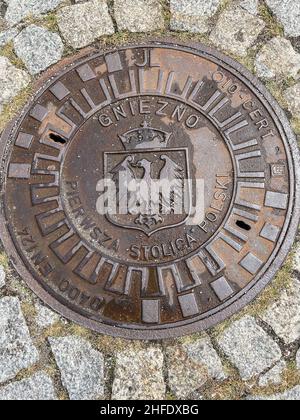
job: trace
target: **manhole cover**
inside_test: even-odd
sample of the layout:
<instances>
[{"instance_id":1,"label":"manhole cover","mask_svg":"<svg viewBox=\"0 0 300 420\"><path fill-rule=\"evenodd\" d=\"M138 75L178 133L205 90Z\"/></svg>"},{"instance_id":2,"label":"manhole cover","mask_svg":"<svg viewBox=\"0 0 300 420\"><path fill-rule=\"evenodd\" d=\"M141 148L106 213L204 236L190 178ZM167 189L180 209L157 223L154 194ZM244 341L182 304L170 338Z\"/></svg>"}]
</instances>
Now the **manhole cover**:
<instances>
[{"instance_id":1,"label":"manhole cover","mask_svg":"<svg viewBox=\"0 0 300 420\"><path fill-rule=\"evenodd\" d=\"M299 198L296 189L298 159L297 146L285 116L260 83L235 62L202 46L183 46L155 42L83 57L51 75L11 126L6 131L2 139L2 203L1 230L6 249L20 274L44 301L67 317L99 332L130 338L156 339L176 336L205 329L230 316L252 300L268 283L282 264L293 241L298 224Z\"/></svg>"}]
</instances>

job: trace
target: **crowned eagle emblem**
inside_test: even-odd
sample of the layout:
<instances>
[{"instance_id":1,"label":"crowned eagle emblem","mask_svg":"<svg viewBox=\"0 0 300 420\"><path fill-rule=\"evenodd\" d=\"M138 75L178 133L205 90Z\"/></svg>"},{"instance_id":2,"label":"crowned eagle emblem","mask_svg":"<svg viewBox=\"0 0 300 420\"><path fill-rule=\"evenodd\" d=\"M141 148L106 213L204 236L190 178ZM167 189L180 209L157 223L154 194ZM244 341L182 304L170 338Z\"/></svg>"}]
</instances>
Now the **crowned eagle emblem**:
<instances>
[{"instance_id":1,"label":"crowned eagle emblem","mask_svg":"<svg viewBox=\"0 0 300 420\"><path fill-rule=\"evenodd\" d=\"M184 195L185 179L189 177L188 160L188 150L184 148L176 149L167 148L171 136L169 133L149 127L146 123L140 128L132 130L119 136L126 151L105 153L105 172L115 184L117 193L117 203L128 203L128 214L111 215L107 216L110 222L127 228L141 230L149 236L159 230L184 223L189 214L185 213L177 214L176 207ZM157 184L160 186L171 185L171 189L157 191L153 194L152 186Z\"/></svg>"}]
</instances>

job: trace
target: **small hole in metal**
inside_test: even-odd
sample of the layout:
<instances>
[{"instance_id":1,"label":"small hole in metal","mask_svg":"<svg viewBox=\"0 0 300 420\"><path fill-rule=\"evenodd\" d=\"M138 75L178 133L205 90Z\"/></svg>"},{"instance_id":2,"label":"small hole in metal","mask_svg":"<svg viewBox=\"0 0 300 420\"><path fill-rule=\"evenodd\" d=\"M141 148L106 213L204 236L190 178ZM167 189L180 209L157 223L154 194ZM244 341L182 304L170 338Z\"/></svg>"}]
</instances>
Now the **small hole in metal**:
<instances>
[{"instance_id":1,"label":"small hole in metal","mask_svg":"<svg viewBox=\"0 0 300 420\"><path fill-rule=\"evenodd\" d=\"M66 144L67 140L62 137L53 133L52 132L49 136L51 140L52 140L56 143L62 144Z\"/></svg>"},{"instance_id":2,"label":"small hole in metal","mask_svg":"<svg viewBox=\"0 0 300 420\"><path fill-rule=\"evenodd\" d=\"M236 223L237 226L244 230L249 231L251 230L251 226L246 223L242 221L238 220Z\"/></svg>"}]
</instances>

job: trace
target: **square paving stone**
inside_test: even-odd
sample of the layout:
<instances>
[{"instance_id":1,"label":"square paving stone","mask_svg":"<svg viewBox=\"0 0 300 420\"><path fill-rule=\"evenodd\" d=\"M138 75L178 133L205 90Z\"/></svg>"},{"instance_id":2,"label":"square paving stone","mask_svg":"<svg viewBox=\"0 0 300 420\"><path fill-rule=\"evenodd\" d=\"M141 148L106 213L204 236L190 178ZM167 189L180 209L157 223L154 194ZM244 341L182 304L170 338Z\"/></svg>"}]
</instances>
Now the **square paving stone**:
<instances>
[{"instance_id":1,"label":"square paving stone","mask_svg":"<svg viewBox=\"0 0 300 420\"><path fill-rule=\"evenodd\" d=\"M234 322L218 339L218 343L233 364L238 370L243 380L250 380L270 368L281 359L282 355L279 347L275 341L257 324L254 318L247 316L238 321Z\"/></svg>"},{"instance_id":2,"label":"square paving stone","mask_svg":"<svg viewBox=\"0 0 300 420\"><path fill-rule=\"evenodd\" d=\"M13 378L23 369L28 368L37 362L39 358L37 350L32 342L29 331L22 313L20 303L18 299L14 297L6 297L0 300L0 384Z\"/></svg>"}]
</instances>

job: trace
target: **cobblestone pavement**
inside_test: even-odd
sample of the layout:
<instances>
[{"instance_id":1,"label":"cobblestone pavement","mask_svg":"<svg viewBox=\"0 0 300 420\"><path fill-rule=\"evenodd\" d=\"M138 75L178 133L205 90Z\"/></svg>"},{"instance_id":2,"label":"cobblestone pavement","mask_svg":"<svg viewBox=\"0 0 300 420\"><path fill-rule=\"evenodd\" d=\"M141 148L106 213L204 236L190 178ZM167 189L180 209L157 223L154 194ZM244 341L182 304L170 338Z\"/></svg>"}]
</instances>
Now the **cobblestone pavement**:
<instances>
[{"instance_id":1,"label":"cobblestone pavement","mask_svg":"<svg viewBox=\"0 0 300 420\"><path fill-rule=\"evenodd\" d=\"M300 400L300 245L297 240L290 257L272 284L252 305L229 321L206 333L164 342L129 342L95 334L63 319L42 304L16 274L4 253L0 253L0 399L179 399L252 400L267 399ZM175 36L183 40L197 40L224 51L245 65L263 81L285 110L299 139L300 131L300 0L113 0L72 0L0 0L0 131L30 95L32 83L45 69L74 52L95 42L116 44L140 38L146 34Z\"/></svg>"}]
</instances>

